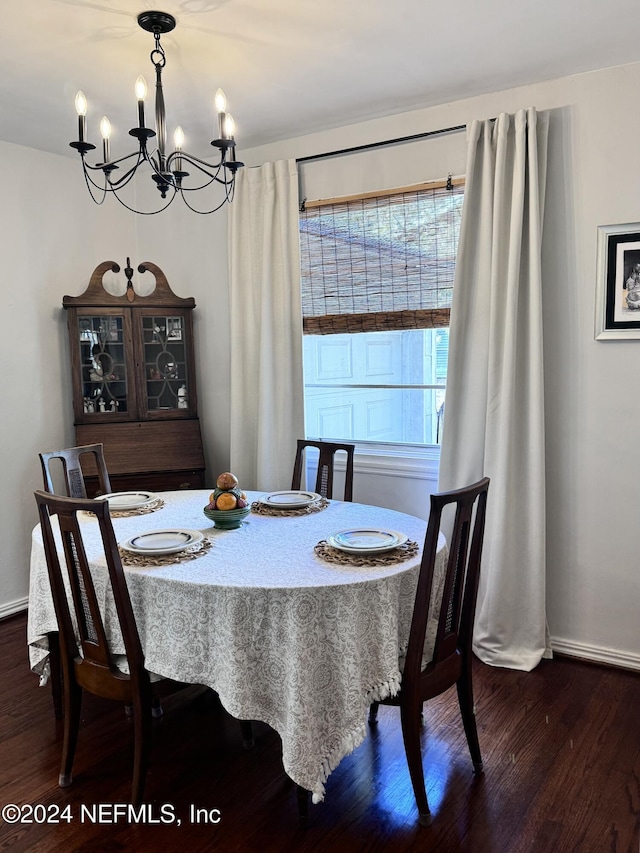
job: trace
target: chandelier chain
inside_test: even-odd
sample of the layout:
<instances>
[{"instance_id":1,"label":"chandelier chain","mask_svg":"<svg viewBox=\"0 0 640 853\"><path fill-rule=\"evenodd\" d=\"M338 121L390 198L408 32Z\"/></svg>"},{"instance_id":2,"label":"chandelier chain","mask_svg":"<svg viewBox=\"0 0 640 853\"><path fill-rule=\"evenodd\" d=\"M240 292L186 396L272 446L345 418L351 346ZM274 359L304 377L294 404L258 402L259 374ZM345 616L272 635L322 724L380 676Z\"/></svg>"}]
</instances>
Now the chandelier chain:
<instances>
[{"instance_id":1,"label":"chandelier chain","mask_svg":"<svg viewBox=\"0 0 640 853\"><path fill-rule=\"evenodd\" d=\"M165 52L161 45L160 41L161 33L155 30L154 34L155 42L155 46L150 55L150 59L156 70L159 68L164 68L166 64L166 57ZM160 58L157 62L154 58L156 54L160 54Z\"/></svg>"}]
</instances>

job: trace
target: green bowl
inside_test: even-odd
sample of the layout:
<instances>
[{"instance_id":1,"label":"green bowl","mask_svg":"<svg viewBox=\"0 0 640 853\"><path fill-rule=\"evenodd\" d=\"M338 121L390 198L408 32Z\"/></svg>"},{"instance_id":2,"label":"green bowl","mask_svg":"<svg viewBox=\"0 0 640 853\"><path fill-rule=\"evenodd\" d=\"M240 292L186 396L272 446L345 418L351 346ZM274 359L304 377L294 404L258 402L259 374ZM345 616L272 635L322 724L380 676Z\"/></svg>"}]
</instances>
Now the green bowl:
<instances>
[{"instance_id":1,"label":"green bowl","mask_svg":"<svg viewBox=\"0 0 640 853\"><path fill-rule=\"evenodd\" d=\"M251 512L251 506L224 511L222 510L210 510L205 508L203 511L206 517L213 522L215 527L221 529L232 529L240 527L244 518Z\"/></svg>"}]
</instances>

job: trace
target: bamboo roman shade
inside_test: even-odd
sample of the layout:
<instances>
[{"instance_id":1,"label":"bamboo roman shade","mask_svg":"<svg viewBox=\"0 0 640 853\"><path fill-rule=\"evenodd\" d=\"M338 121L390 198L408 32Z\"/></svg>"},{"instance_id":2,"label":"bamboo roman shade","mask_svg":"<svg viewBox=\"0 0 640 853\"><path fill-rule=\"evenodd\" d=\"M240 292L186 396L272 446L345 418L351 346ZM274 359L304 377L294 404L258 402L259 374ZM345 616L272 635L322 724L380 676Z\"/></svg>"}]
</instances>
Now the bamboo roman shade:
<instances>
[{"instance_id":1,"label":"bamboo roman shade","mask_svg":"<svg viewBox=\"0 0 640 853\"><path fill-rule=\"evenodd\" d=\"M300 233L303 325L304 334L332 334L448 326L464 187L463 181L452 183L440 182L390 194L307 204L300 214Z\"/></svg>"}]
</instances>

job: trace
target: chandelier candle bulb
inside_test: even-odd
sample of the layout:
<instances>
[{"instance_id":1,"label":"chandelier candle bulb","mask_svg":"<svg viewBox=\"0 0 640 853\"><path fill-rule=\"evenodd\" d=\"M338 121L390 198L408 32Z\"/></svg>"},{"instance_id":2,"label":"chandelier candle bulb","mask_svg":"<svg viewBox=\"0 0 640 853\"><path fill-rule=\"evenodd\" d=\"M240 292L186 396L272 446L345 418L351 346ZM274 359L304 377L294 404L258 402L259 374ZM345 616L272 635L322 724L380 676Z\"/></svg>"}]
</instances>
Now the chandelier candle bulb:
<instances>
[{"instance_id":1,"label":"chandelier candle bulb","mask_svg":"<svg viewBox=\"0 0 640 853\"><path fill-rule=\"evenodd\" d=\"M175 161L175 171L180 172L182 171L182 158L180 155L184 142L184 133L182 127L178 126L174 133L174 143L176 151L178 154Z\"/></svg>"},{"instance_id":2,"label":"chandelier candle bulb","mask_svg":"<svg viewBox=\"0 0 640 853\"><path fill-rule=\"evenodd\" d=\"M147 86L145 78L141 75L136 79L135 92L138 104L138 122L141 129L145 128L144 107L144 103L147 93Z\"/></svg>"},{"instance_id":3,"label":"chandelier candle bulb","mask_svg":"<svg viewBox=\"0 0 640 853\"><path fill-rule=\"evenodd\" d=\"M233 118L231 114L227 113L224 119L224 133L223 138L225 138L234 141L235 127L235 123Z\"/></svg>"},{"instance_id":4,"label":"chandelier candle bulb","mask_svg":"<svg viewBox=\"0 0 640 853\"><path fill-rule=\"evenodd\" d=\"M111 132L111 127L109 119L104 115L100 123L100 130L103 140L103 155L104 163L106 164L110 162L110 143L109 143Z\"/></svg>"},{"instance_id":5,"label":"chandelier candle bulb","mask_svg":"<svg viewBox=\"0 0 640 853\"><path fill-rule=\"evenodd\" d=\"M75 100L75 105L78 116L79 138L79 142L85 142L86 121L87 101L83 91L78 91Z\"/></svg>"},{"instance_id":6,"label":"chandelier candle bulb","mask_svg":"<svg viewBox=\"0 0 640 853\"><path fill-rule=\"evenodd\" d=\"M224 91L219 87L215 95L215 105L218 115L218 138L222 139L225 138L225 129L226 97Z\"/></svg>"}]
</instances>

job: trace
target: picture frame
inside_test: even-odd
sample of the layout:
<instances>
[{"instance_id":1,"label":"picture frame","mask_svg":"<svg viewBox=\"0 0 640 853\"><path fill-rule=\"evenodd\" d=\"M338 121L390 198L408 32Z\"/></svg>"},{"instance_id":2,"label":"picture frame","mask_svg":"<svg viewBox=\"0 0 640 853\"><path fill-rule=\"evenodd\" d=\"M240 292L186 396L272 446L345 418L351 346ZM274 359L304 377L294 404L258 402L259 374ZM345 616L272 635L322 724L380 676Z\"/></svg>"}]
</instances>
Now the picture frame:
<instances>
[{"instance_id":1,"label":"picture frame","mask_svg":"<svg viewBox=\"0 0 640 853\"><path fill-rule=\"evenodd\" d=\"M598 226L595 338L599 340L611 340L640 339L640 222L627 224Z\"/></svg>"},{"instance_id":2,"label":"picture frame","mask_svg":"<svg viewBox=\"0 0 640 853\"><path fill-rule=\"evenodd\" d=\"M166 326L166 341L182 341L182 317L167 317Z\"/></svg>"}]
</instances>

